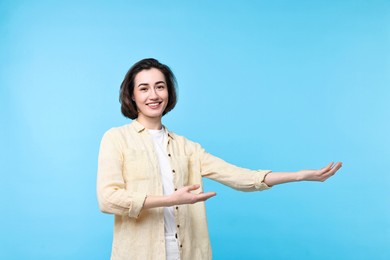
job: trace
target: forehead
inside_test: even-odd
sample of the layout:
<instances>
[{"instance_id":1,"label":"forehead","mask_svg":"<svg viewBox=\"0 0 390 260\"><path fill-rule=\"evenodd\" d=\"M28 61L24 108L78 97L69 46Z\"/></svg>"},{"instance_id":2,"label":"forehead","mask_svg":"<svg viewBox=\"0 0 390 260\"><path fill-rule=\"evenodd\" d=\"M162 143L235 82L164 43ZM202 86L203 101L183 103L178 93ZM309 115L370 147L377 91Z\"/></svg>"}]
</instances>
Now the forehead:
<instances>
[{"instance_id":1,"label":"forehead","mask_svg":"<svg viewBox=\"0 0 390 260\"><path fill-rule=\"evenodd\" d=\"M144 70L143 70L136 74L134 81L135 81L135 85L136 85L143 83L152 84L158 82L162 82L160 81L166 82L165 79L165 77L161 71L155 68L150 68L152 69Z\"/></svg>"}]
</instances>

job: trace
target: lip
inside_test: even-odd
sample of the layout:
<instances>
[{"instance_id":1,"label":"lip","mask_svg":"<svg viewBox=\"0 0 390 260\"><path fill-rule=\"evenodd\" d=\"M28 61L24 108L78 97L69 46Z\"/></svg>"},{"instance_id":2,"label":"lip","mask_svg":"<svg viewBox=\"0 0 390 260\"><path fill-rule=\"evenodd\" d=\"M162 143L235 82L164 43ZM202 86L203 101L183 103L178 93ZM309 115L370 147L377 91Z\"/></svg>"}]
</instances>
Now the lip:
<instances>
[{"instance_id":1,"label":"lip","mask_svg":"<svg viewBox=\"0 0 390 260\"><path fill-rule=\"evenodd\" d=\"M150 108L154 109L159 108L162 103L162 101L158 101L160 102L154 102L146 103L146 105Z\"/></svg>"}]
</instances>

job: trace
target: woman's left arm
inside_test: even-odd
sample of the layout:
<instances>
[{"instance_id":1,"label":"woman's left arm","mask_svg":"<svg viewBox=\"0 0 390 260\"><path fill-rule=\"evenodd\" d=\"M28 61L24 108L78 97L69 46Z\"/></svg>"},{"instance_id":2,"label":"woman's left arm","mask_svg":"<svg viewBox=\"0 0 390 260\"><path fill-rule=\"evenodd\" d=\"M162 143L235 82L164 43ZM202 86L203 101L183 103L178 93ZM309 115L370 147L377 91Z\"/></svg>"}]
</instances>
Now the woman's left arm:
<instances>
[{"instance_id":1,"label":"woman's left arm","mask_svg":"<svg viewBox=\"0 0 390 260\"><path fill-rule=\"evenodd\" d=\"M295 172L271 172L266 175L263 182L269 186L272 186L284 183L300 181L318 181L323 182L333 175L342 167L342 163L338 162L335 164L332 162L326 166L320 169L312 170L302 170Z\"/></svg>"}]
</instances>

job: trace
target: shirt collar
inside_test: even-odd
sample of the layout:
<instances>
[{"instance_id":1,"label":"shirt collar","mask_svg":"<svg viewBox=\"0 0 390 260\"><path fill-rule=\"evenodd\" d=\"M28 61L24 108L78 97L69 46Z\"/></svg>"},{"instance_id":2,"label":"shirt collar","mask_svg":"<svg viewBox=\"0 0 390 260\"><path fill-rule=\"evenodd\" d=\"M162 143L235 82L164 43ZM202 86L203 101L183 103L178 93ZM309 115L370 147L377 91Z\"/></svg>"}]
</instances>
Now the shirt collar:
<instances>
[{"instance_id":1,"label":"shirt collar","mask_svg":"<svg viewBox=\"0 0 390 260\"><path fill-rule=\"evenodd\" d=\"M139 133L143 132L146 128L140 123L136 120L133 120L131 124L132 124L136 131ZM166 130L167 133L170 138L174 139L173 136L173 135L163 124L163 126Z\"/></svg>"},{"instance_id":2,"label":"shirt collar","mask_svg":"<svg viewBox=\"0 0 390 260\"><path fill-rule=\"evenodd\" d=\"M133 120L131 124L135 129L138 133L139 133L145 130L146 128L140 123L136 120Z\"/></svg>"}]
</instances>

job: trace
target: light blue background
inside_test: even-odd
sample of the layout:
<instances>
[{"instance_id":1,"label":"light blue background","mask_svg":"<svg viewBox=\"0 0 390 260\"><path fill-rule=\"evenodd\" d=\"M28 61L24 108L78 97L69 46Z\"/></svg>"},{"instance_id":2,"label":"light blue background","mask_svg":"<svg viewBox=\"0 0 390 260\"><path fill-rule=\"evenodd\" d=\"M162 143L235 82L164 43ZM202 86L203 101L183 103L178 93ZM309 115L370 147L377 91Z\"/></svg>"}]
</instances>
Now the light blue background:
<instances>
[{"instance_id":1,"label":"light blue background","mask_svg":"<svg viewBox=\"0 0 390 260\"><path fill-rule=\"evenodd\" d=\"M154 57L173 68L179 83L179 104L163 120L169 129L200 143L210 152L232 163L254 169L260 168L278 171L322 167L330 161L343 161L344 165L339 174L325 183L297 183L278 186L269 191L243 194L211 181L205 181L206 189L219 194L207 202L209 223L214 259L390 259L390 179L389 175L390 141L390 1L110 1L20 1L2 0L0 4L0 150L1 170L0 193L0 259L108 259L111 251L113 216L99 213L95 192L98 148L101 137L106 130L129 122L120 113L118 98L119 85L130 66L141 58Z\"/></svg>"}]
</instances>

